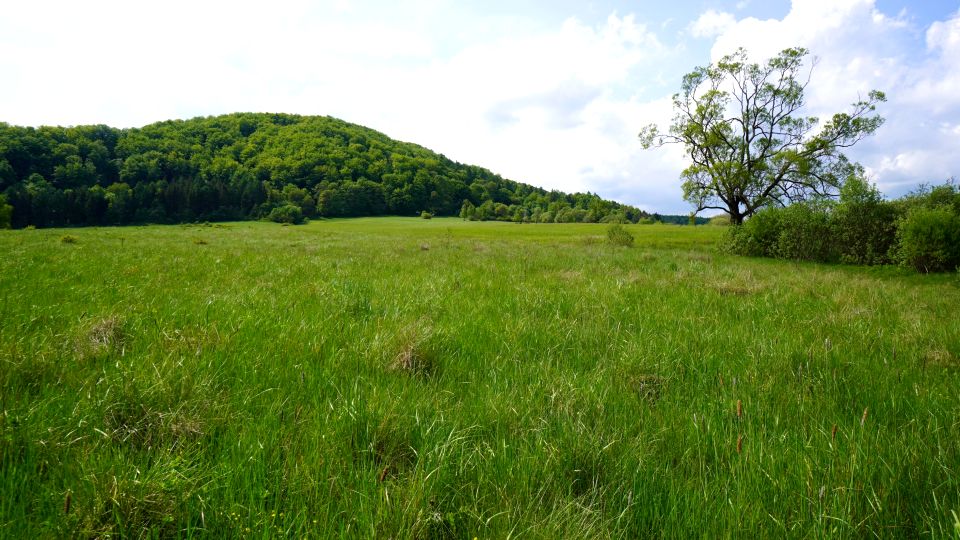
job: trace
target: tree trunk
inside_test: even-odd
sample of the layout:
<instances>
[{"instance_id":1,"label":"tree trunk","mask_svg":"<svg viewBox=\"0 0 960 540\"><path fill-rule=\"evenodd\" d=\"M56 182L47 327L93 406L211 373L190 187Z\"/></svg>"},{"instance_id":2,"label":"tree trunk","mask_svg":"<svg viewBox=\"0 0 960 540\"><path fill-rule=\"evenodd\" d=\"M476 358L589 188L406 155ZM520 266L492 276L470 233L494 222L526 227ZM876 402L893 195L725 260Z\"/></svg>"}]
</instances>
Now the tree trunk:
<instances>
[{"instance_id":1,"label":"tree trunk","mask_svg":"<svg viewBox=\"0 0 960 540\"><path fill-rule=\"evenodd\" d=\"M730 217L730 221L731 225L735 225L737 226L742 225L744 217L739 211L739 209L732 209L728 211Z\"/></svg>"}]
</instances>

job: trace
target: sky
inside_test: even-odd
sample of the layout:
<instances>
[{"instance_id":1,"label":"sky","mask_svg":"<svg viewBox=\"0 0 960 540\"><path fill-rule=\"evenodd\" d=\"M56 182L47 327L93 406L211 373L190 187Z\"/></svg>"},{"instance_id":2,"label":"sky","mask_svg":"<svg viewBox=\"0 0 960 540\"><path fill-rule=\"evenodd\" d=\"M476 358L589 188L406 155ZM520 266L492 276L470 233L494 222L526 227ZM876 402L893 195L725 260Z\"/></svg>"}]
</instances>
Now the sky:
<instances>
[{"instance_id":1,"label":"sky","mask_svg":"<svg viewBox=\"0 0 960 540\"><path fill-rule=\"evenodd\" d=\"M163 120L244 111L328 115L370 127L397 139L418 143L458 161L482 166L508 178L551 189L584 191L660 213L687 213L691 208L682 198L679 176L686 164L681 146L643 150L636 136L650 122L666 127L672 115L670 100L684 74L742 46L758 62L787 47L803 46L817 59L807 93L807 113L820 117L842 111L875 88L889 96L877 111L887 120L877 133L848 152L887 196L899 196L922 183L939 183L960 173L960 0L661 0L531 1L522 0L250 1L169 0L162 2L33 0L6 4L0 24L0 122L24 126L102 124L132 128Z\"/></svg>"}]
</instances>

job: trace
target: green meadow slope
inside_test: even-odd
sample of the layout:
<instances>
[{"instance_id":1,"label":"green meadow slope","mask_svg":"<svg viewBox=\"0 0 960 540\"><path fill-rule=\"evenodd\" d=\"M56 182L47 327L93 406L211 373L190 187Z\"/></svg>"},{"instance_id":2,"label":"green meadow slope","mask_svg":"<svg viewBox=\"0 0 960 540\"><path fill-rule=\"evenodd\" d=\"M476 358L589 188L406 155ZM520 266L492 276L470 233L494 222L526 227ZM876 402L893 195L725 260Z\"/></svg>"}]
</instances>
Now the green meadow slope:
<instances>
[{"instance_id":1,"label":"green meadow slope","mask_svg":"<svg viewBox=\"0 0 960 540\"><path fill-rule=\"evenodd\" d=\"M758 537L949 537L960 533L960 283L956 275L920 276L889 268L859 268L740 258L716 250L720 227L626 226L638 238L633 249L608 246L603 225L478 223L449 219L368 218L320 221L293 228L258 221L217 225L0 231L0 537L129 536L171 537L598 538L737 536L742 530Z\"/></svg>"}]
</instances>

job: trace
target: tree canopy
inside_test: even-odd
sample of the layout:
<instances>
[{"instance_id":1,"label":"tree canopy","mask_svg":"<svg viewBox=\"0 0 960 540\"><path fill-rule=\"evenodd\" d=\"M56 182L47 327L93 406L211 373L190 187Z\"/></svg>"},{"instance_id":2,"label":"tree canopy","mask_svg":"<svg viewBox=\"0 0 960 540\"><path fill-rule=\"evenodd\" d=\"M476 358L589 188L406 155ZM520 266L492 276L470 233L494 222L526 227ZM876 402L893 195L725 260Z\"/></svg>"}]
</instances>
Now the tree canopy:
<instances>
[{"instance_id":1,"label":"tree canopy","mask_svg":"<svg viewBox=\"0 0 960 540\"><path fill-rule=\"evenodd\" d=\"M680 92L672 96L675 115L667 133L662 135L656 125L647 126L639 134L645 149L675 142L683 145L691 163L682 173L684 198L695 206L696 210L717 209L727 212L735 225L765 206L784 205L814 197L836 196L845 178L863 171L842 152L877 130L884 120L873 113L877 103L885 101L884 93L875 90L853 104L850 111L835 114L822 125L815 116L803 116L804 94L814 67L804 70L804 59L809 52L802 48L788 48L763 64L749 63L746 51L742 49L707 67L698 67L683 78Z\"/></svg>"},{"instance_id":2,"label":"tree canopy","mask_svg":"<svg viewBox=\"0 0 960 540\"><path fill-rule=\"evenodd\" d=\"M7 204L0 204L0 219L11 206L9 221L13 227L153 223L257 219L272 215L294 220L298 211L305 217L338 217L384 215L419 215L424 211L440 216L517 221L597 221L611 217L635 221L647 215L636 208L603 199L592 193L566 194L508 180L481 167L461 164L420 146L394 140L374 130L329 117L258 113L237 113L222 116L166 121L134 129L116 129L103 125L68 127L21 127L0 123L0 192Z\"/></svg>"}]
</instances>

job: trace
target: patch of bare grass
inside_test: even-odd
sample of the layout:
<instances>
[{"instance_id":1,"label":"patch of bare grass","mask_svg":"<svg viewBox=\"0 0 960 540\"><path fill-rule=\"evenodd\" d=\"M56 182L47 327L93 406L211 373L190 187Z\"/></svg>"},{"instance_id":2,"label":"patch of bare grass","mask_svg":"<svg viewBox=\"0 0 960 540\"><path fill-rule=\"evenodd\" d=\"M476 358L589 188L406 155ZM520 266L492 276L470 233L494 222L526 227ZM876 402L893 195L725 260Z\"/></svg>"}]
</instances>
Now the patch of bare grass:
<instances>
[{"instance_id":1,"label":"patch of bare grass","mask_svg":"<svg viewBox=\"0 0 960 540\"><path fill-rule=\"evenodd\" d=\"M628 380L631 387L643 401L645 401L652 405L656 403L662 395L665 382L662 376L649 373L639 373L629 376Z\"/></svg>"},{"instance_id":2,"label":"patch of bare grass","mask_svg":"<svg viewBox=\"0 0 960 540\"><path fill-rule=\"evenodd\" d=\"M396 353L389 365L391 371L403 373L420 378L429 378L434 376L438 373L440 365L439 356L432 341L434 336L432 325L425 321L419 321L406 328L398 334L395 347Z\"/></svg>"},{"instance_id":3,"label":"patch of bare grass","mask_svg":"<svg viewBox=\"0 0 960 540\"><path fill-rule=\"evenodd\" d=\"M960 367L960 359L953 353L947 349L942 347L938 347L927 350L924 356L924 365L932 367L956 368Z\"/></svg>"},{"instance_id":4,"label":"patch of bare grass","mask_svg":"<svg viewBox=\"0 0 960 540\"><path fill-rule=\"evenodd\" d=\"M124 328L124 321L115 314L95 321L87 327L75 341L75 352L80 360L116 352L123 355L125 351L125 345L127 341L127 334Z\"/></svg>"}]
</instances>

